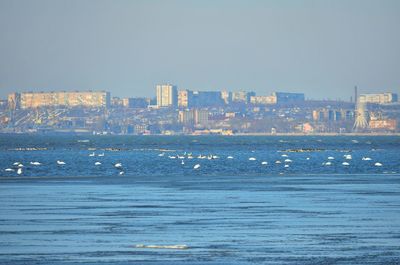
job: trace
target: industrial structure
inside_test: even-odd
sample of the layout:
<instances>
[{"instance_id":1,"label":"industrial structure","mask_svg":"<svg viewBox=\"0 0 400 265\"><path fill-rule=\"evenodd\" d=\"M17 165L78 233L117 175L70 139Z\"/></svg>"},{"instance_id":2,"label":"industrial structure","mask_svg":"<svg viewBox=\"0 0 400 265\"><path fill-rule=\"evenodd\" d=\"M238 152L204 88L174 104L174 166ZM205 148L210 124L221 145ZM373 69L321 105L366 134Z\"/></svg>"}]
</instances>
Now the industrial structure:
<instances>
[{"instance_id":1,"label":"industrial structure","mask_svg":"<svg viewBox=\"0 0 400 265\"><path fill-rule=\"evenodd\" d=\"M356 112L355 122L353 128L354 131L358 132L365 131L369 126L368 119L368 115L365 104L366 103L358 101L355 114Z\"/></svg>"}]
</instances>

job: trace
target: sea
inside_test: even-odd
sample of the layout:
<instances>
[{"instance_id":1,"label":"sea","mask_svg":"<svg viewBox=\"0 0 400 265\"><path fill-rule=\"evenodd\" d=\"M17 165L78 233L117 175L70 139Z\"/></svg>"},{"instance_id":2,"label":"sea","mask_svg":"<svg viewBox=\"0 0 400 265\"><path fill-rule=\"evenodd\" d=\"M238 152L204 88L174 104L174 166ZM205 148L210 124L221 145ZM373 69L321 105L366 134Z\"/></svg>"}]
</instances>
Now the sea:
<instances>
[{"instance_id":1,"label":"sea","mask_svg":"<svg viewBox=\"0 0 400 265\"><path fill-rule=\"evenodd\" d=\"M119 264L177 265L268 264L400 264L400 136L154 136L1 134L0 140L0 264Z\"/></svg>"}]
</instances>

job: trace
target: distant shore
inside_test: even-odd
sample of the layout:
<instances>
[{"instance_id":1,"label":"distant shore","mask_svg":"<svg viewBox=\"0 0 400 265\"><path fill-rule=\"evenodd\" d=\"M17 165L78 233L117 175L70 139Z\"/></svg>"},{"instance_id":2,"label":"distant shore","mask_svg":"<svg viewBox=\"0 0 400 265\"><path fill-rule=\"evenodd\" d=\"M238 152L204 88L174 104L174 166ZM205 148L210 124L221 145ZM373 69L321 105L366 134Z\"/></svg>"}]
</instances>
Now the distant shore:
<instances>
[{"instance_id":1,"label":"distant shore","mask_svg":"<svg viewBox=\"0 0 400 265\"><path fill-rule=\"evenodd\" d=\"M239 133L232 135L235 136L400 136L400 133L306 133L277 133L273 134L269 133Z\"/></svg>"},{"instance_id":2,"label":"distant shore","mask_svg":"<svg viewBox=\"0 0 400 265\"><path fill-rule=\"evenodd\" d=\"M99 136L225 136L229 137L242 136L371 136L400 136L400 132L398 133L377 133L379 132L371 133L357 133L352 133L272 133L236 133L227 135L223 134L212 133L208 134L178 134L180 133L172 134L96 134ZM88 132L76 131L56 131L54 132L39 133L37 132L0 132L0 135L22 135L24 134L35 135L94 135Z\"/></svg>"}]
</instances>

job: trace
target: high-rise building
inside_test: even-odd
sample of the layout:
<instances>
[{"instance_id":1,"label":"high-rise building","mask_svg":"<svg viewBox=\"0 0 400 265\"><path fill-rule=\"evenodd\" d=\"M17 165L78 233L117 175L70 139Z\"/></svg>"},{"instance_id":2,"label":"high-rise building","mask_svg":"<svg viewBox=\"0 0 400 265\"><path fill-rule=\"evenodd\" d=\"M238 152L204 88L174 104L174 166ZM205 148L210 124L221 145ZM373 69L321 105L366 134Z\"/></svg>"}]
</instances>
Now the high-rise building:
<instances>
[{"instance_id":1,"label":"high-rise building","mask_svg":"<svg viewBox=\"0 0 400 265\"><path fill-rule=\"evenodd\" d=\"M179 111L178 118L179 116L179 122L186 125L199 125L206 126L209 120L209 112L206 110L196 109L192 109L190 110L185 110Z\"/></svg>"},{"instance_id":2,"label":"high-rise building","mask_svg":"<svg viewBox=\"0 0 400 265\"><path fill-rule=\"evenodd\" d=\"M232 93L230 91L224 90L222 91L221 92L221 97L225 104L230 104L232 100Z\"/></svg>"},{"instance_id":3,"label":"high-rise building","mask_svg":"<svg viewBox=\"0 0 400 265\"><path fill-rule=\"evenodd\" d=\"M123 98L122 101L123 106L127 108L147 108L148 104L149 106L150 100L147 98Z\"/></svg>"},{"instance_id":4,"label":"high-rise building","mask_svg":"<svg viewBox=\"0 0 400 265\"><path fill-rule=\"evenodd\" d=\"M361 94L358 99L360 103L367 103L384 104L396 102L398 101L398 97L397 94L393 93L378 93L376 94Z\"/></svg>"},{"instance_id":5,"label":"high-rise building","mask_svg":"<svg viewBox=\"0 0 400 265\"><path fill-rule=\"evenodd\" d=\"M178 107L183 108L188 108L192 107L193 103L193 91L187 90L179 90L178 93Z\"/></svg>"},{"instance_id":6,"label":"high-rise building","mask_svg":"<svg viewBox=\"0 0 400 265\"><path fill-rule=\"evenodd\" d=\"M62 91L60 92L30 92L14 93L9 95L9 104L13 107L17 107L19 106L23 109L35 108L44 107L53 107L57 106L72 107L82 106L83 107L110 107L110 93L103 91Z\"/></svg>"},{"instance_id":7,"label":"high-rise building","mask_svg":"<svg viewBox=\"0 0 400 265\"><path fill-rule=\"evenodd\" d=\"M250 103L250 99L251 97L256 95L255 92L239 91L235 92L232 92L232 102L237 103L243 103L247 104Z\"/></svg>"},{"instance_id":8,"label":"high-rise building","mask_svg":"<svg viewBox=\"0 0 400 265\"><path fill-rule=\"evenodd\" d=\"M219 91L195 91L193 94L194 104L192 104L196 107L201 108L212 107L216 107L224 105L224 102L221 96L221 92Z\"/></svg>"},{"instance_id":9,"label":"high-rise building","mask_svg":"<svg viewBox=\"0 0 400 265\"><path fill-rule=\"evenodd\" d=\"M276 97L272 96L251 96L250 99L250 103L254 104L255 105L265 105L276 104Z\"/></svg>"},{"instance_id":10,"label":"high-rise building","mask_svg":"<svg viewBox=\"0 0 400 265\"><path fill-rule=\"evenodd\" d=\"M272 96L276 98L276 103L279 104L296 103L300 103L305 101L305 97L304 93L292 93L278 92L274 92L273 91Z\"/></svg>"},{"instance_id":11,"label":"high-rise building","mask_svg":"<svg viewBox=\"0 0 400 265\"><path fill-rule=\"evenodd\" d=\"M169 84L162 84L156 86L157 102L157 106L160 107L176 107L178 102L178 98L177 87L173 85Z\"/></svg>"}]
</instances>

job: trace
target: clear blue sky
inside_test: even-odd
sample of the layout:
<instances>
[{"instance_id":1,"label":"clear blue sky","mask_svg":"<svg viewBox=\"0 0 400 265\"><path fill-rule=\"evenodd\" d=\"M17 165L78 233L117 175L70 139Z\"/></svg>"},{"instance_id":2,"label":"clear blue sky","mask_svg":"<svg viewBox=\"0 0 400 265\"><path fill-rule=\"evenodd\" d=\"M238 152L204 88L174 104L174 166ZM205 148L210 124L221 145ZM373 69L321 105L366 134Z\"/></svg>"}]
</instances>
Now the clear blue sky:
<instances>
[{"instance_id":1,"label":"clear blue sky","mask_svg":"<svg viewBox=\"0 0 400 265\"><path fill-rule=\"evenodd\" d=\"M130 1L38 0L32 1L0 0L0 97L5 98L8 92L32 90L109 90L116 96L154 96L156 83L171 82L182 88L197 90L252 90L261 95L267 95L274 91L305 92L307 98L349 99L356 84L361 92L400 92L400 1L367 0L303 1L230 1L206 0L190 1L144 0Z\"/></svg>"}]
</instances>

